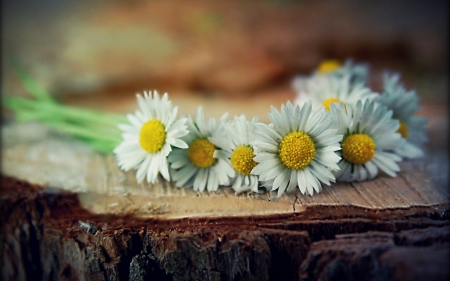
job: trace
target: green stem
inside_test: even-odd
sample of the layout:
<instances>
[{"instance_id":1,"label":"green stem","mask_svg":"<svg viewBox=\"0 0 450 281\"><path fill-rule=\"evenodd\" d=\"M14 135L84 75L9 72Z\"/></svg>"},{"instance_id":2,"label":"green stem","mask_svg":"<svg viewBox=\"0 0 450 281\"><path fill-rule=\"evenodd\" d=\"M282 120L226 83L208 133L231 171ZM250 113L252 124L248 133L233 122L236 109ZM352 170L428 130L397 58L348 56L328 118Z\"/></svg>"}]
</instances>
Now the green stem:
<instances>
[{"instance_id":1,"label":"green stem","mask_svg":"<svg viewBox=\"0 0 450 281\"><path fill-rule=\"evenodd\" d=\"M55 122L48 121L46 122L49 126L62 132L68 133L76 137L96 140L101 141L116 143L117 145L121 142L120 131L118 130L114 133L117 133L113 136L111 131L107 132L99 130L93 130L82 127L75 126L71 126L57 121Z\"/></svg>"},{"instance_id":2,"label":"green stem","mask_svg":"<svg viewBox=\"0 0 450 281\"><path fill-rule=\"evenodd\" d=\"M12 64L13 67L23 84L26 89L36 98L43 101L50 102L54 102L54 101L50 95L41 87L38 84L25 70L17 61L13 61Z\"/></svg>"},{"instance_id":3,"label":"green stem","mask_svg":"<svg viewBox=\"0 0 450 281\"><path fill-rule=\"evenodd\" d=\"M19 97L3 97L3 104L7 107L13 110L16 114L16 120L20 122L27 122L32 121L37 122L41 122L56 130L69 134L102 153L112 153L113 149L122 142L121 132L117 125L124 123L128 123L127 118L119 115L104 113L99 111L68 106L59 103L52 99L50 95L38 85L34 79L30 76L18 64L14 64L15 69L24 86L36 99L30 99Z\"/></svg>"},{"instance_id":4,"label":"green stem","mask_svg":"<svg viewBox=\"0 0 450 281\"><path fill-rule=\"evenodd\" d=\"M41 122L56 130L69 134L87 144L97 151L104 153L112 153L112 151L121 141L121 132L118 128L118 124L127 122L125 118L120 116L82 109L77 113L78 108L70 107L51 102L31 100L14 97L4 97L4 105L10 108L16 112L16 119L21 122L34 121Z\"/></svg>"},{"instance_id":5,"label":"green stem","mask_svg":"<svg viewBox=\"0 0 450 281\"><path fill-rule=\"evenodd\" d=\"M116 126L121 123L127 123L126 117L117 115L104 113L97 111L80 108L61 105L61 104L38 101L17 97L5 97L4 102L8 107L19 109L33 110L41 113L42 116L47 116L52 119L61 118L78 123L88 124L94 122L99 125L110 126Z\"/></svg>"}]
</instances>

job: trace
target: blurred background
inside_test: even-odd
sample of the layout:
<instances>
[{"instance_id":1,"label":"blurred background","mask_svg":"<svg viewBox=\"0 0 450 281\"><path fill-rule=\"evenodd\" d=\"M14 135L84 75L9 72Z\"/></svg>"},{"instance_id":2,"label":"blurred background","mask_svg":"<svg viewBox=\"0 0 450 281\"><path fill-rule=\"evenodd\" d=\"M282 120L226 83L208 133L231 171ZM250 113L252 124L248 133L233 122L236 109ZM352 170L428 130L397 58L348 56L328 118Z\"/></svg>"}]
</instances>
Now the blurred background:
<instances>
[{"instance_id":1,"label":"blurred background","mask_svg":"<svg viewBox=\"0 0 450 281\"><path fill-rule=\"evenodd\" d=\"M198 105L203 105L206 116L218 117L224 113L245 114L249 117L258 116L260 121L267 122L270 105L278 106L296 97L290 83L295 75L308 75L324 59L353 59L356 63L365 62L370 63L374 89L384 69L400 71L407 87L417 89L425 107L425 114L447 114L448 68L448 0L424 1L400 0L394 1L359 1L355 0L323 1L204 1L200 0L186 1L129 1L109 0L90 1L70 0L23 1L3 0L2 5L2 94L15 95L27 95L11 69L10 60L18 60L38 80L39 84L60 100L69 104L120 113L136 110L135 93L155 89L162 93L167 92L181 114L195 114ZM428 106L435 108L431 113L426 112Z\"/></svg>"}]
</instances>

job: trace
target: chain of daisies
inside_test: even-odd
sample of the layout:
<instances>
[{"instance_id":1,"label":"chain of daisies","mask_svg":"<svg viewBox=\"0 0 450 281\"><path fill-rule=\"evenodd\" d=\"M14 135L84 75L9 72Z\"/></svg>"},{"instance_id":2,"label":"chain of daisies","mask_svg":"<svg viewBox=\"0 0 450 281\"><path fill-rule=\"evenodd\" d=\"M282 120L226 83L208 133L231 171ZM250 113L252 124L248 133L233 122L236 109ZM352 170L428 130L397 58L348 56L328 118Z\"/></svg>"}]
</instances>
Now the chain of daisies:
<instances>
[{"instance_id":1,"label":"chain of daisies","mask_svg":"<svg viewBox=\"0 0 450 281\"><path fill-rule=\"evenodd\" d=\"M398 163L404 158L415 158L424 156L420 145L427 139L424 131L426 120L422 117L413 116L419 110L418 97L414 91L407 91L400 82L398 74L385 74L382 94L373 93L367 85L367 65L354 65L349 61L342 65L333 61L327 61L320 66L317 71L308 77L299 77L294 80L294 87L299 94L294 104L288 102L278 111L273 105L269 116L271 124L260 123L257 119L247 120L245 116L237 116L229 122L225 113L220 119L210 118L206 120L200 106L195 119L191 116L176 119L176 107L172 109L167 93L160 97L156 91L137 96L140 109L134 114L128 115L129 124L120 125L123 141L114 151L121 169L127 171L135 168L138 182L146 180L151 183L157 182L159 173L167 181L173 180L178 187L192 188L197 191L215 191L221 186L230 186L238 193L248 191L259 192L263 189L276 192L279 197L285 192L291 192L298 188L303 195L321 191L323 185L329 185L337 180L346 182L370 180L376 177L380 170L393 178L400 169Z\"/></svg>"},{"instance_id":2,"label":"chain of daisies","mask_svg":"<svg viewBox=\"0 0 450 281\"><path fill-rule=\"evenodd\" d=\"M322 190L322 186L338 181L348 182L374 179L380 170L393 178L400 169L398 162L423 156L422 145L426 140L425 126L426 118L415 115L419 108L419 99L415 91L407 91L401 83L399 74L385 74L382 94L372 92L368 86L368 67L364 65L354 65L349 61L342 65L335 61L325 61L311 76L294 78L293 85L298 94L294 104L288 102L278 111L273 105L269 114L270 124L259 123L256 117L249 121L242 115L228 121L226 113L217 120L213 118L205 119L202 108L198 108L195 119L190 116L177 118L177 108L172 106L167 94L160 97L156 91L137 95L139 109L133 114L127 114L127 123L119 116L102 114L87 110L71 108L72 119L59 108L62 119L55 123L51 114L45 114L38 108L46 105L46 110L56 110L51 100L41 102L49 97L34 90L36 99L41 100L38 106L28 106L25 111L19 109L24 100L19 98L7 100L9 107L26 116L34 113L42 117L38 120L63 131L62 123L79 122L79 118L102 124L108 129L108 125L120 123L121 141L117 140L118 133L108 134L103 127L80 123L65 128L73 128L67 132L86 141L99 151L106 152L113 150L120 168L125 171L136 170L137 182L157 183L160 176L168 181L174 181L176 186L190 188L196 191L215 191L221 186L231 186L236 193L247 192L277 191L277 196L299 189L301 193L311 195Z\"/></svg>"}]
</instances>

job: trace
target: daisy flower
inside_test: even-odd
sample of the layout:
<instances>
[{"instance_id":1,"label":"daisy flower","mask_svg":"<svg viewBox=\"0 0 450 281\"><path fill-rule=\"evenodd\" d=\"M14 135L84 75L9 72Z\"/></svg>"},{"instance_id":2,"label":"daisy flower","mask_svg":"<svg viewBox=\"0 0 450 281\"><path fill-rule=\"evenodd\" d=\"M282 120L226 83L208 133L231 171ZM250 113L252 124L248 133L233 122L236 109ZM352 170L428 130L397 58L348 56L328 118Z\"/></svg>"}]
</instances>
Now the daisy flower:
<instances>
[{"instance_id":1,"label":"daisy flower","mask_svg":"<svg viewBox=\"0 0 450 281\"><path fill-rule=\"evenodd\" d=\"M321 183L328 185L336 179L331 171L339 169L337 163L341 158L334 152L340 149L339 143L342 139L342 135L338 135L333 121L330 117L328 112L322 109L312 112L312 106L310 101L301 107L294 106L289 102L281 107L281 114L274 106L269 116L273 124L269 125L258 123L257 127L255 147L257 152L254 160L259 163L251 172L259 176L261 181L272 185L272 190L278 189L278 198L286 191L291 192L298 186L302 194L313 195L314 191L320 192L322 188Z\"/></svg>"},{"instance_id":2,"label":"daisy flower","mask_svg":"<svg viewBox=\"0 0 450 281\"><path fill-rule=\"evenodd\" d=\"M319 76L314 79L313 83L310 84L307 92L301 93L298 96L295 103L300 105L310 99L312 102L314 108L324 107L325 109L330 110L330 104L342 102L347 106L355 107L356 101L375 98L377 94L372 91L361 83L351 83L351 77L347 75L342 77L334 76Z\"/></svg>"},{"instance_id":3,"label":"daisy flower","mask_svg":"<svg viewBox=\"0 0 450 281\"><path fill-rule=\"evenodd\" d=\"M183 148L187 148L187 144L180 138L187 134L186 118L181 118L176 121L177 107L173 108L166 92L161 99L155 90L153 94L145 92L143 97L137 93L137 98L140 109L133 114L126 115L131 124L120 124L119 127L123 132L122 136L123 140L113 151L118 160L118 164L122 170L137 169L136 178L140 184L146 178L148 183L156 183L159 172L166 180L170 180L167 157L173 147Z\"/></svg>"},{"instance_id":4,"label":"daisy flower","mask_svg":"<svg viewBox=\"0 0 450 281\"><path fill-rule=\"evenodd\" d=\"M294 78L292 85L295 90L299 93L304 92L308 92L310 86L317 83L317 78L327 76L332 76L340 78L347 76L351 84L360 84L367 85L368 81L368 64L354 64L351 59L346 60L343 65L339 60L331 59L322 61L317 68L312 74L311 76L298 76Z\"/></svg>"},{"instance_id":5,"label":"daisy flower","mask_svg":"<svg viewBox=\"0 0 450 281\"><path fill-rule=\"evenodd\" d=\"M230 138L219 138L215 137L210 139L215 143L226 153L228 158L230 159L231 165L235 172L235 176L231 180L230 184L237 194L243 192L249 191L258 192L258 176L251 174L252 169L258 164L253 159L255 155L254 148L256 124L258 120L256 117L249 121L247 121L245 116L243 115L238 117L236 116L233 121L228 124L227 129L227 134Z\"/></svg>"},{"instance_id":6,"label":"daisy flower","mask_svg":"<svg viewBox=\"0 0 450 281\"><path fill-rule=\"evenodd\" d=\"M351 84L360 84L367 85L368 81L368 76L369 70L367 64L354 64L352 60L348 58L344 64L337 67L333 68L332 64L330 68L330 63L326 61L322 63L319 67L317 72L321 74L330 74L334 76L340 77L349 76Z\"/></svg>"},{"instance_id":7,"label":"daisy flower","mask_svg":"<svg viewBox=\"0 0 450 281\"><path fill-rule=\"evenodd\" d=\"M425 156L420 146L427 140L425 127L427 120L424 116L413 116L417 111L421 109L419 105L419 97L415 91L407 91L399 81L401 76L397 74L388 75L390 74L385 73L383 81L383 94L379 96L376 100L393 111L393 118L400 120L400 127L398 131L405 140L404 144L396 149L395 152L402 157L412 159Z\"/></svg>"},{"instance_id":8,"label":"daisy flower","mask_svg":"<svg viewBox=\"0 0 450 281\"><path fill-rule=\"evenodd\" d=\"M229 184L229 178L234 176L234 171L231 166L226 153L222 150L218 149L218 145L214 140L227 138L227 134L224 127L227 114L224 114L216 124L215 118L210 118L207 124L204 119L203 110L199 106L195 123L190 116L187 120L187 124L189 132L183 139L188 144L188 149L176 149L169 155L168 160L170 164L173 179L178 187L192 187L196 191L204 192L205 188L209 191L216 191L220 185L225 185Z\"/></svg>"},{"instance_id":9,"label":"daisy flower","mask_svg":"<svg viewBox=\"0 0 450 281\"><path fill-rule=\"evenodd\" d=\"M398 120L392 119L392 112L386 107L373 101L357 102L355 109L349 108L345 108L343 104L332 104L330 112L337 125L340 134L344 135L341 145L342 149L340 153L342 160L338 163L340 170L335 172L337 180L346 182L357 181L362 181L374 178L378 173L378 168L394 178L400 169L396 162L401 161L401 157L391 152L399 145L403 142L400 134L396 133L400 125Z\"/></svg>"}]
</instances>

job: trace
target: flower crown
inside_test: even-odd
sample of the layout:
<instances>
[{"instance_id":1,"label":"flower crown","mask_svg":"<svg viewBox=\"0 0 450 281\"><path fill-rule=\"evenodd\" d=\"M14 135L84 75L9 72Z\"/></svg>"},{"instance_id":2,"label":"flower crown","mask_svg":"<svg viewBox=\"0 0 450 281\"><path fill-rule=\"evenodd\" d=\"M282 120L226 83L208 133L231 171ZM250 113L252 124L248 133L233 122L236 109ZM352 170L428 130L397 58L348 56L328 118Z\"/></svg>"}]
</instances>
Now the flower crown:
<instances>
[{"instance_id":1,"label":"flower crown","mask_svg":"<svg viewBox=\"0 0 450 281\"><path fill-rule=\"evenodd\" d=\"M154 183L162 179L175 182L176 187L192 188L197 191L215 191L222 186L231 186L236 193L249 192L276 191L278 196L299 189L301 193L312 195L321 191L323 184L328 185L337 181L349 182L370 180L376 177L380 170L393 178L400 169L398 163L403 159L423 157L422 145L427 140L425 131L426 117L415 116L419 108L419 99L415 91L407 91L401 83L399 73L384 73L382 93L375 93L368 86L368 65L354 64L349 59L343 64L333 60L324 62L310 75L293 78L293 86L297 93L294 103L288 102L282 106L280 111L272 106L269 114L270 124L261 123L255 118L248 120L242 115L229 120L227 113L217 120L211 117L206 120L201 106L195 116L177 117L177 107L173 107L167 93L161 96L155 91L137 95L139 110L125 117L95 111L61 105L56 102L31 79L23 70L19 69L18 73L24 85L34 96L34 100L16 97L5 97L5 105L14 110L18 121L38 121L71 134L102 153L114 153L120 168L125 171L136 170L136 181Z\"/></svg>"}]
</instances>

